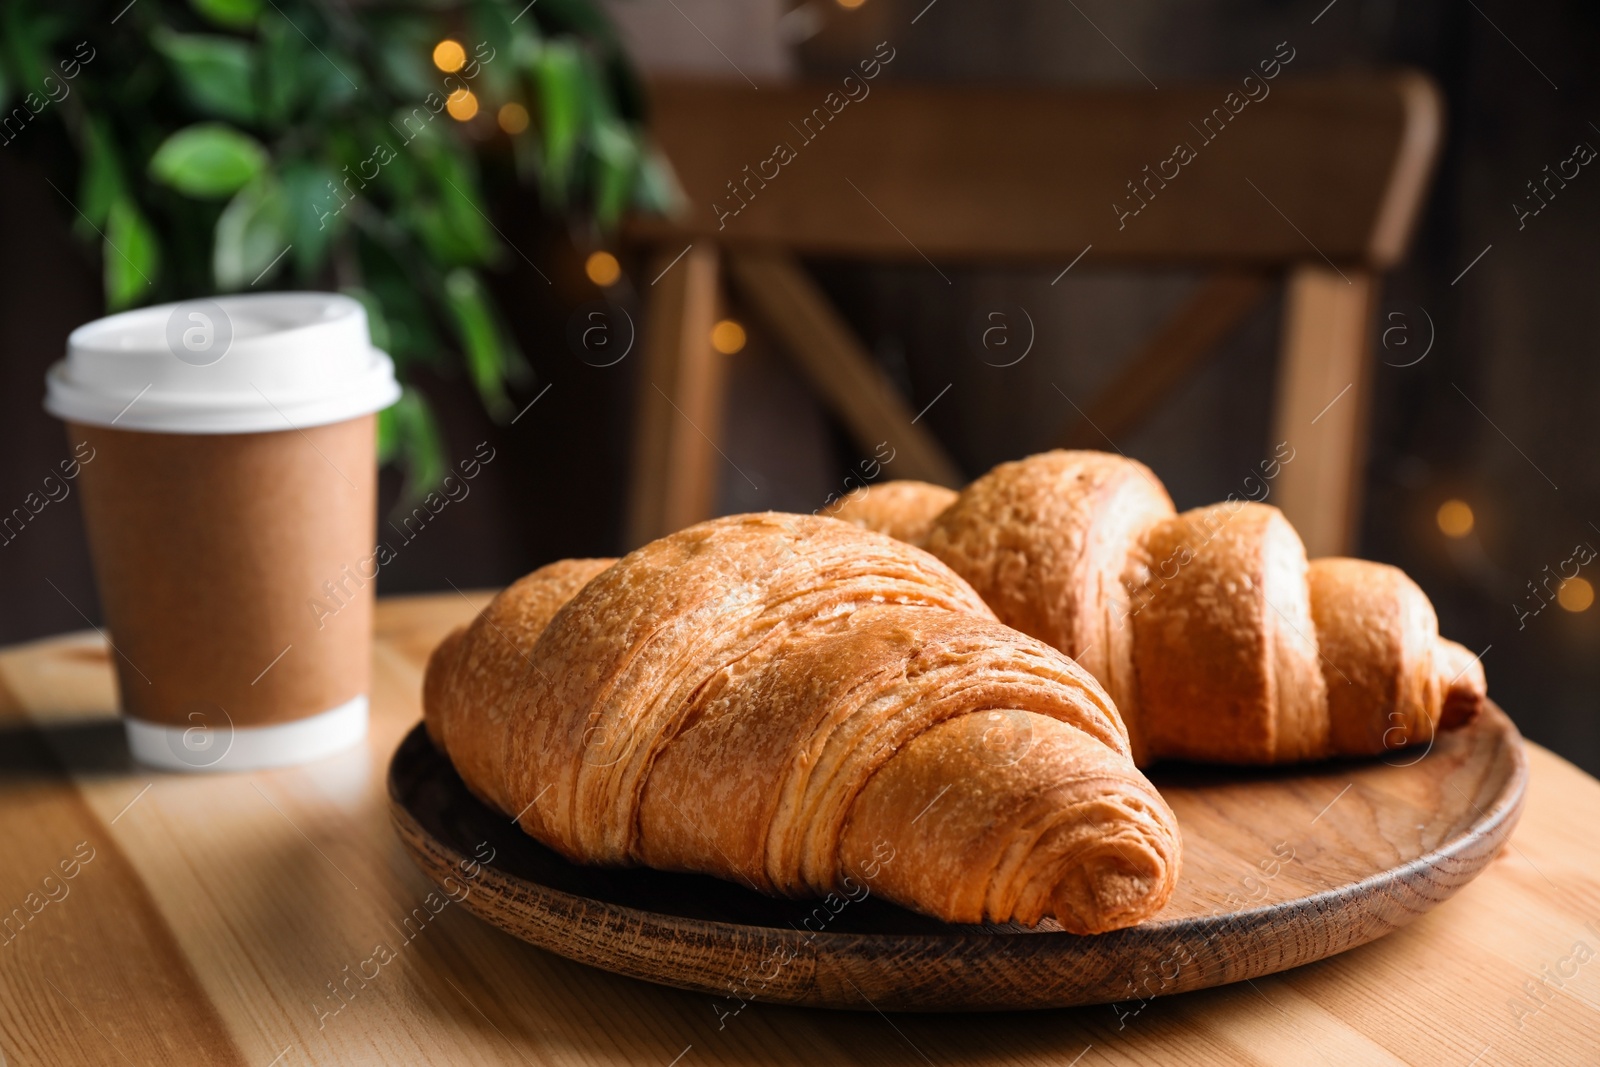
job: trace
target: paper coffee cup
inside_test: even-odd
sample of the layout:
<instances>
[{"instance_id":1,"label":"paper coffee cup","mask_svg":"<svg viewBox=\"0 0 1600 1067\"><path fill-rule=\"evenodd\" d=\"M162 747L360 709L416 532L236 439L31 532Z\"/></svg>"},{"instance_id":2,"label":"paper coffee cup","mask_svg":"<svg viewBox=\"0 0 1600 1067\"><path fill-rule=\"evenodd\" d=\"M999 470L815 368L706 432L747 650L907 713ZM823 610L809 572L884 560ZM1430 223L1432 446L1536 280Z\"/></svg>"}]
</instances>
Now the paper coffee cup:
<instances>
[{"instance_id":1,"label":"paper coffee cup","mask_svg":"<svg viewBox=\"0 0 1600 1067\"><path fill-rule=\"evenodd\" d=\"M366 735L374 575L360 566L373 555L376 520L376 413L400 396L389 357L372 346L363 307L348 297L317 292L221 297L139 309L88 323L69 335L66 357L48 371L45 409L64 419L78 461L88 535L132 754L142 762L174 770L246 769L306 762L352 746Z\"/></svg>"}]
</instances>

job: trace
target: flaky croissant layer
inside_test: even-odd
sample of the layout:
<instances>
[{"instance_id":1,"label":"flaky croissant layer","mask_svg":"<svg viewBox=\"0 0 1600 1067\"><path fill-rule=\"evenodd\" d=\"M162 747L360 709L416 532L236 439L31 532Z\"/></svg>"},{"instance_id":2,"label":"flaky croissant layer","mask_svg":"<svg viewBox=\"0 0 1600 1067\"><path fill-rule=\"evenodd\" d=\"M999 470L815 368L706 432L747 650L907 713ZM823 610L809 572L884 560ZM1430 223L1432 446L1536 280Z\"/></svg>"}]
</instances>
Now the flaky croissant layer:
<instances>
[{"instance_id":1,"label":"flaky croissant layer","mask_svg":"<svg viewBox=\"0 0 1600 1067\"><path fill-rule=\"evenodd\" d=\"M1236 500L1177 514L1160 481L1141 463L1107 453L1055 451L998 466L959 493L918 483L889 483L858 490L833 510L840 519L913 538L969 581L1002 621L1072 656L1107 688L1125 721L1140 766L1168 757L1250 765L1379 753L1421 742L1475 717L1487 698L1482 667L1466 649L1440 637L1433 606L1419 588L1396 567L1352 559L1307 560L1299 537L1276 507Z\"/></svg>"},{"instance_id":2,"label":"flaky croissant layer","mask_svg":"<svg viewBox=\"0 0 1600 1067\"><path fill-rule=\"evenodd\" d=\"M780 896L820 895L866 881L887 899L951 922L1035 922L1053 915L1065 929L1088 934L1137 923L1167 902L1178 874L1180 839L1173 814L1132 762L1126 730L1102 687L1054 648L1000 624L967 583L929 554L879 534L821 517L766 514L714 519L647 545L619 561L565 561L534 573L501 593L471 625L448 636L430 659L424 689L427 729L475 793L573 861L705 872Z\"/></svg>"}]
</instances>

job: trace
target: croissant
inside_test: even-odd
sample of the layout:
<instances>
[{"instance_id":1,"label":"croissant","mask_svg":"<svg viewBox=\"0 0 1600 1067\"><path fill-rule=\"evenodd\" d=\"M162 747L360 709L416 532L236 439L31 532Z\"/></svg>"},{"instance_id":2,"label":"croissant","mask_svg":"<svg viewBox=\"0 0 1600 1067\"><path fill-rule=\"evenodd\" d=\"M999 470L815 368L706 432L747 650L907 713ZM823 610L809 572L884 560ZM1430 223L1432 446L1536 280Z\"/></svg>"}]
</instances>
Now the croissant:
<instances>
[{"instance_id":1,"label":"croissant","mask_svg":"<svg viewBox=\"0 0 1600 1067\"><path fill-rule=\"evenodd\" d=\"M934 520L958 498L957 491L930 483L912 480L899 480L859 487L842 497L827 513L831 517L886 534L898 540L921 546L931 530Z\"/></svg>"},{"instance_id":2,"label":"croissant","mask_svg":"<svg viewBox=\"0 0 1600 1067\"><path fill-rule=\"evenodd\" d=\"M712 520L650 543L619 561L569 561L539 570L504 590L471 624L447 636L430 657L424 685L426 727L474 793L542 842L576 862L702 872L781 896L860 895L859 887L948 922L1035 922L1052 915L1067 930L1088 934L1135 924L1164 906L1178 873L1180 838L1173 813L1132 762L1126 731L1106 693L1087 673L1052 647L1002 625L966 582L932 556L894 539L827 518L762 513Z\"/></svg>"},{"instance_id":3,"label":"croissant","mask_svg":"<svg viewBox=\"0 0 1600 1067\"><path fill-rule=\"evenodd\" d=\"M1003 622L1070 655L1106 687L1123 717L1138 766L1169 758L1242 764L1264 764L1375 754L1431 738L1472 719L1486 702L1483 667L1464 647L1439 637L1436 614L1426 595L1400 569L1342 557L1308 561L1298 535L1275 507L1238 499L1177 514L1164 487L1143 464L1117 455L1088 451L1053 451L997 466L951 499L943 488L890 483L855 491L837 511L865 528L905 532L907 515L933 511L917 541L968 580Z\"/></svg>"},{"instance_id":4,"label":"croissant","mask_svg":"<svg viewBox=\"0 0 1600 1067\"><path fill-rule=\"evenodd\" d=\"M503 788L503 776L500 770L512 711L519 706L535 669L525 650L510 635L537 637L566 602L594 577L614 563L615 559L568 559L552 563L515 582L494 599L475 620L471 629L484 633L468 655L459 654L470 628L458 627L433 651L424 679L425 727L436 748L447 753L470 790L490 805L510 815L513 810ZM505 650L520 654L523 664L509 663L509 670L487 669L491 659L484 654L484 642L498 638ZM493 657L496 666L506 657Z\"/></svg>"}]
</instances>

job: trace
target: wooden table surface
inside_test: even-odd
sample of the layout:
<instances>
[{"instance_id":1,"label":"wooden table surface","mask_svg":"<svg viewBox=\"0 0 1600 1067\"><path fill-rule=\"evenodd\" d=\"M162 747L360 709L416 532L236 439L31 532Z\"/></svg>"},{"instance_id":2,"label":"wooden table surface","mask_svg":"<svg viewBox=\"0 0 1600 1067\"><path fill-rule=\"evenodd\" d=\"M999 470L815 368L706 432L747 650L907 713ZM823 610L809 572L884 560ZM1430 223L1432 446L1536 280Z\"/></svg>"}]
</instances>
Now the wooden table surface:
<instances>
[{"instance_id":1,"label":"wooden table surface","mask_svg":"<svg viewBox=\"0 0 1600 1067\"><path fill-rule=\"evenodd\" d=\"M309 767L231 775L172 776L130 765L116 718L107 655L97 634L70 635L0 652L0 1064L186 1064L521 1063L541 1065L872 1064L1421 1064L1600 1063L1600 783L1531 744L1532 794L1510 847L1461 893L1399 932L1336 958L1248 984L1153 1000L1136 1014L1105 1007L1025 1014L939 1016L828 1012L753 1005L720 1027L710 999L594 971L516 942L438 896L401 850L387 816L384 782L389 755L418 718L422 664L438 637L473 614L485 598L450 596L379 603L370 737L365 747ZM420 906L430 921L400 926Z\"/></svg>"}]
</instances>

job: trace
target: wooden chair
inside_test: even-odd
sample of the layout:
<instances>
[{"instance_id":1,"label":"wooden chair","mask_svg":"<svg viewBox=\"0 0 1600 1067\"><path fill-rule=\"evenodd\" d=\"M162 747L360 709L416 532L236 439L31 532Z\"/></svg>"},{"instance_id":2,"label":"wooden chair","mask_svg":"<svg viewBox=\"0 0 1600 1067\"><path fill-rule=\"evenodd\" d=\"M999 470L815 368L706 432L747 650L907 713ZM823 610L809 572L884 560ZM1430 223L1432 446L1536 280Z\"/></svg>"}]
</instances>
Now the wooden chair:
<instances>
[{"instance_id":1,"label":"wooden chair","mask_svg":"<svg viewBox=\"0 0 1600 1067\"><path fill-rule=\"evenodd\" d=\"M723 84L664 83L654 87L654 130L688 197L682 217L636 221L631 235L654 246L628 535L635 544L709 516L715 499L726 362L709 341L728 280L869 454L886 437L897 450L893 474L959 486L963 476L798 263L799 255L939 263L1032 264L1056 271L1073 264L1199 267L1207 273L1195 292L1124 365L1113 384L1047 444L1103 448L1141 418L1284 278L1287 286L1273 440L1289 440L1297 458L1281 472L1273 494L1316 556L1348 551L1357 522L1377 275L1400 260L1414 228L1440 137L1442 105L1432 83L1416 73L1392 73L1355 79L1265 82L1269 94L1237 110L1241 86L1111 90L973 89L871 83L870 95L831 113L826 99L837 82L752 90Z\"/></svg>"}]
</instances>

